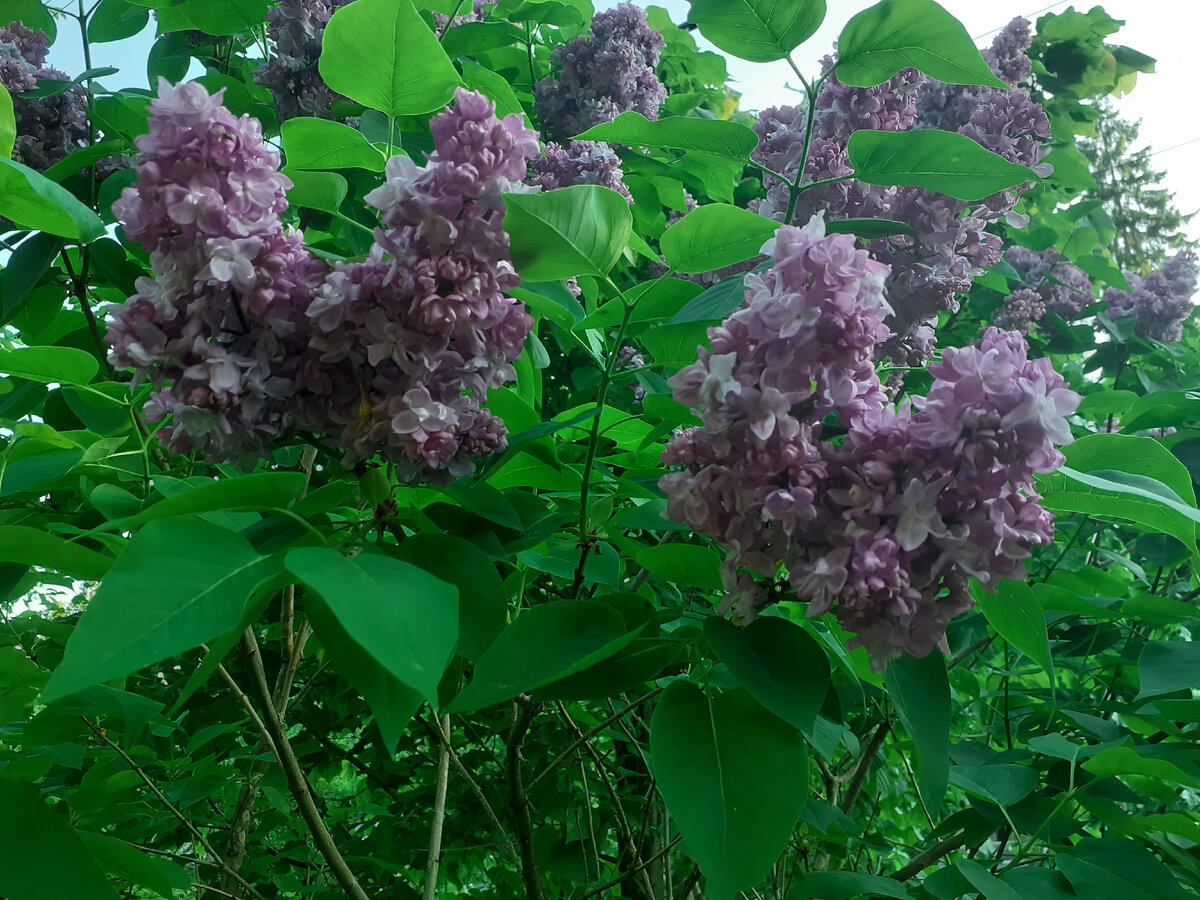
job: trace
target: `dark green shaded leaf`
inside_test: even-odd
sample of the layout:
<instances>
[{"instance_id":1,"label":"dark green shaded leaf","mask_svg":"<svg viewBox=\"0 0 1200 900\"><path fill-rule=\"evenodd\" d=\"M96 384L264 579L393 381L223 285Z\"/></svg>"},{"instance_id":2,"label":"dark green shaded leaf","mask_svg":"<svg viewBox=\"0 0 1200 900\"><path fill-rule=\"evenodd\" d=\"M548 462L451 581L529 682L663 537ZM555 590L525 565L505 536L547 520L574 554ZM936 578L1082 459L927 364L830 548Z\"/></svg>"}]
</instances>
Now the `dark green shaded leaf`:
<instances>
[{"instance_id":1,"label":"dark green shaded leaf","mask_svg":"<svg viewBox=\"0 0 1200 900\"><path fill-rule=\"evenodd\" d=\"M922 798L929 811L935 815L942 805L949 778L949 739L951 723L949 686L943 656L936 650L923 658L905 655L889 662L885 677L888 693L902 724L918 749L915 767Z\"/></svg>"}]
</instances>

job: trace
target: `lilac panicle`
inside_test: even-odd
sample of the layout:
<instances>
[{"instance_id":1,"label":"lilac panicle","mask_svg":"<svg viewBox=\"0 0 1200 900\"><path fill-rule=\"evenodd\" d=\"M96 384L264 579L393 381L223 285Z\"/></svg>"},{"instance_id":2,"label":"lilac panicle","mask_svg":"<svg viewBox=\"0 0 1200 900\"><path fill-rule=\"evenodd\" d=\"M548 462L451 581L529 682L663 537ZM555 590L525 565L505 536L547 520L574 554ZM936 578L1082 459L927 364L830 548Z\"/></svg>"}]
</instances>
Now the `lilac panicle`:
<instances>
[{"instance_id":1,"label":"lilac panicle","mask_svg":"<svg viewBox=\"0 0 1200 900\"><path fill-rule=\"evenodd\" d=\"M645 12L633 3L622 3L614 9L599 13L592 20L589 36L580 36L556 48L553 55L559 71L535 84L536 110L543 129L552 138L562 141L580 134L595 125L610 121L623 111L637 111L649 119L656 119L660 107L666 98L666 89L655 74L664 42L662 35L648 25Z\"/></svg>"},{"instance_id":2,"label":"lilac panicle","mask_svg":"<svg viewBox=\"0 0 1200 900\"><path fill-rule=\"evenodd\" d=\"M746 620L771 600L759 582L785 577L811 617L832 609L880 671L902 651L924 656L936 647L945 651L945 623L970 607L969 576L990 587L1000 577L1021 578L1032 547L1048 545L1053 535L1052 516L1039 505L1031 477L1062 464L1055 446L1071 439L1065 418L1079 401L1044 359L1030 361L1021 335L990 328L977 346L946 349L929 393L911 406L889 406L873 367L876 345L887 338L886 265L875 261L847 235L824 236L819 218L802 229L784 225L763 250L775 258L771 271L746 277L747 304L709 332L712 348L670 380L677 401L698 408L701 424L678 434L664 452L664 461L684 468L660 479L672 518L712 537L727 551L722 570L725 604ZM832 421L846 433L839 442L824 434Z\"/></svg>"},{"instance_id":3,"label":"lilac panicle","mask_svg":"<svg viewBox=\"0 0 1200 900\"><path fill-rule=\"evenodd\" d=\"M1108 304L1108 316L1114 320L1130 315L1136 315L1135 333L1141 337L1168 343L1181 341L1184 323L1194 314L1193 300L1197 287L1197 258L1194 251L1186 250L1171 258L1159 269L1144 276L1130 272L1124 273L1129 286L1129 291L1109 287L1104 294L1104 299Z\"/></svg>"},{"instance_id":4,"label":"lilac panicle","mask_svg":"<svg viewBox=\"0 0 1200 900\"><path fill-rule=\"evenodd\" d=\"M531 162L529 183L537 186L546 191L579 184L594 184L617 191L632 205L633 200L623 180L623 173L620 160L606 143L588 141L571 141L566 148L554 142L548 142L544 149L544 156L538 156Z\"/></svg>"},{"instance_id":5,"label":"lilac panicle","mask_svg":"<svg viewBox=\"0 0 1200 900\"><path fill-rule=\"evenodd\" d=\"M110 360L119 368L130 368L156 388L146 411L151 423L171 418L160 432L173 452L199 451L214 459L252 460L277 439L308 436L341 447L347 466L379 454L411 479L445 480L472 470L471 458L504 448L504 425L484 408L488 389L506 382L533 322L520 304L501 293L517 284L502 226L499 194L523 179L528 160L540 151L536 136L515 115L499 121L486 97L460 89L453 107L432 120L435 150L423 168L402 156L389 160L386 183L368 196L385 222L366 261L327 267L312 257L299 234L286 231L281 220L289 184L254 119L236 118L198 83L172 87L163 82L150 110L149 134L139 139L138 180L113 207L128 236L150 252L153 277L139 279L135 296L109 311Z\"/></svg>"},{"instance_id":6,"label":"lilac panicle","mask_svg":"<svg viewBox=\"0 0 1200 900\"><path fill-rule=\"evenodd\" d=\"M86 113L86 92L80 84L52 96L36 98L21 97L22 93L34 90L42 80L69 81L69 76L57 69L45 65L50 43L47 35L17 22L0 28L0 82L12 97L17 132L14 146L13 159L36 170L44 171L84 145L88 137L88 121Z\"/></svg>"},{"instance_id":7,"label":"lilac panicle","mask_svg":"<svg viewBox=\"0 0 1200 900\"><path fill-rule=\"evenodd\" d=\"M267 14L267 34L273 45L273 52L264 65L255 72L255 81L270 91L280 121L302 116L331 118L333 101L347 99L329 88L319 74L318 65L324 31L333 13L354 0L281 0Z\"/></svg>"}]
</instances>

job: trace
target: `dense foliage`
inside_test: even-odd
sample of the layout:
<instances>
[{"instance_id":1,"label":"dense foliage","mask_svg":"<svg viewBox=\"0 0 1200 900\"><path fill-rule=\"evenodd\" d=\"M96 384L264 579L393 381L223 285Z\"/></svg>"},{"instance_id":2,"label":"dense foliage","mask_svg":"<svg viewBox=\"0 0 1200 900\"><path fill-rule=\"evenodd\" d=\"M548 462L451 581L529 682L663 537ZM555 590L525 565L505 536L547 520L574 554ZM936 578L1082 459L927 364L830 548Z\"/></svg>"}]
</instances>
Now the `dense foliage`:
<instances>
[{"instance_id":1,"label":"dense foliage","mask_svg":"<svg viewBox=\"0 0 1200 900\"><path fill-rule=\"evenodd\" d=\"M0 896L6 900L334 896L672 900L911 898L1174 900L1200 893L1197 601L1200 596L1200 343L1194 323L1197 259L1181 242L1133 242L1095 153L1116 154L1105 99L1129 90L1154 60L1109 40L1120 26L1098 7L1011 21L982 52L934 0L881 0L849 21L832 56L805 45L825 16L824 0L694 0L687 24L630 4L597 10L586 0L97 0L63 10L34 0L0 0L0 211L5 229L0 298ZM724 52L760 63L787 58L804 90L796 106L741 111L721 55L697 50L694 28ZM150 90L116 87L142 64L65 74L46 64L55 42L124 41L154 24Z\"/></svg>"}]
</instances>

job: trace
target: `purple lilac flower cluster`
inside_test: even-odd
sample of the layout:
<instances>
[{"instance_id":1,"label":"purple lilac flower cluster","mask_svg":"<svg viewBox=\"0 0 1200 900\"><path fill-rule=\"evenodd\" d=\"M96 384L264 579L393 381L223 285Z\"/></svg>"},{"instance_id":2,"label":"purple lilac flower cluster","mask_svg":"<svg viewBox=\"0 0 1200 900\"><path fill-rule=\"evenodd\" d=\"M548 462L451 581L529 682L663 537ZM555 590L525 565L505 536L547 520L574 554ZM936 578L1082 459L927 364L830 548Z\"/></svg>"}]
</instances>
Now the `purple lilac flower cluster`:
<instances>
[{"instance_id":1,"label":"purple lilac flower cluster","mask_svg":"<svg viewBox=\"0 0 1200 900\"><path fill-rule=\"evenodd\" d=\"M1066 418L1080 401L1044 359L1030 360L1021 335L990 328L977 346L948 349L930 370L935 382L926 396L901 407L889 406L873 365L876 345L887 338L885 284L889 269L844 235L826 235L818 217L803 229L785 225L763 249L774 257L773 269L746 277L747 304L709 332L712 348L670 380L677 401L698 408L702 424L677 435L664 451L664 462L685 467L660 479L671 517L709 535L724 548L725 607L747 620L775 598L759 581L774 582L782 570L811 617L832 609L879 671L903 651L922 656L945 645L945 623L970 607L968 576L989 587L1000 577L1021 578L1032 547L1051 543L1054 522L1033 491L1033 473L1053 471L1063 460L1053 446L1071 440Z\"/></svg>"},{"instance_id":2,"label":"purple lilac flower cluster","mask_svg":"<svg viewBox=\"0 0 1200 900\"><path fill-rule=\"evenodd\" d=\"M1136 315L1135 333L1141 337L1167 343L1181 341L1184 323L1195 313L1193 301L1197 288L1197 258L1194 251L1186 250L1167 261L1160 269L1143 276L1129 272L1124 273L1129 286L1128 291L1110 287L1105 291L1103 299L1108 303L1108 316L1115 320L1130 315Z\"/></svg>"},{"instance_id":3,"label":"purple lilac flower cluster","mask_svg":"<svg viewBox=\"0 0 1200 900\"><path fill-rule=\"evenodd\" d=\"M595 125L610 121L623 111L634 111L655 120L668 92L655 73L664 42L662 35L650 27L643 9L631 3L622 3L614 9L599 13L593 18L589 36L580 36L556 48L553 57L558 66L557 75L540 80L535 86L536 110L546 134L560 141L580 134Z\"/></svg>"},{"instance_id":4,"label":"purple lilac flower cluster","mask_svg":"<svg viewBox=\"0 0 1200 900\"><path fill-rule=\"evenodd\" d=\"M529 161L541 152L537 137L516 113L499 120L484 95L459 89L453 107L431 121L435 151L422 168L403 155L388 160L385 184L366 196L389 230L377 233L376 246L366 264L337 266L307 311L313 327L311 389L327 401L331 422L342 427L340 439L352 463L382 452L413 476L430 468L456 477L472 470L471 458L504 449L504 424L483 406L488 389L516 379L513 366L534 323L522 304L503 294L520 283L509 258L500 193L519 189Z\"/></svg>"},{"instance_id":5,"label":"purple lilac flower cluster","mask_svg":"<svg viewBox=\"0 0 1200 900\"><path fill-rule=\"evenodd\" d=\"M633 200L624 182L620 159L607 143L588 141L571 141L567 147L550 141L544 147L544 156L538 156L531 162L529 183L546 191L579 184L594 184L617 191L632 205Z\"/></svg>"},{"instance_id":6,"label":"purple lilac flower cluster","mask_svg":"<svg viewBox=\"0 0 1200 900\"><path fill-rule=\"evenodd\" d=\"M255 81L270 91L280 121L302 116L330 117L333 101L347 99L329 88L319 74L317 65L325 29L334 12L353 0L282 0L268 11L268 35L274 46L274 51L265 65L255 72Z\"/></svg>"},{"instance_id":7,"label":"purple lilac flower cluster","mask_svg":"<svg viewBox=\"0 0 1200 900\"><path fill-rule=\"evenodd\" d=\"M138 180L113 207L129 236L150 252L153 277L138 279L136 295L109 311L110 360L155 385L146 413L152 423L171 418L160 432L173 452L199 451L214 459L252 459L281 437L309 434L341 445L347 466L381 453L411 479L455 477L471 470L471 458L504 448L504 424L484 409L488 389L515 378L512 367L533 322L520 304L500 293L518 283L507 252L499 193L513 188L538 150L537 137L514 115L500 121L483 95L459 90L453 107L431 122L436 149L424 168L401 156L388 161L386 184L367 197L383 214L384 224L365 263L339 263L330 271L307 251L300 234L283 229L288 179L278 172L278 156L265 146L257 120L235 117L199 84L161 84L145 136L139 138Z\"/></svg>"},{"instance_id":8,"label":"purple lilac flower cluster","mask_svg":"<svg viewBox=\"0 0 1200 900\"><path fill-rule=\"evenodd\" d=\"M1095 302L1092 283L1086 273L1068 261L1052 247L1040 252L1014 245L1005 254L1005 258L1021 275L1024 286L1006 297L1004 307L997 312L994 322L999 327L1017 330L1026 335L1048 310L1069 321L1077 317L1081 311Z\"/></svg>"},{"instance_id":9,"label":"purple lilac flower cluster","mask_svg":"<svg viewBox=\"0 0 1200 900\"><path fill-rule=\"evenodd\" d=\"M966 124L977 109L1004 93L1001 89L985 86L949 84L930 79L922 87L917 99L919 127L955 130ZM1032 63L1028 55L1032 42L1032 30L1029 20L1017 16L997 33L990 48L982 51L982 55L995 75L1012 88L1027 82L1032 72Z\"/></svg>"},{"instance_id":10,"label":"purple lilac flower cluster","mask_svg":"<svg viewBox=\"0 0 1200 900\"><path fill-rule=\"evenodd\" d=\"M846 218L889 218L912 226L917 236L874 240L867 246L891 267L888 289L894 313L890 323L894 336L876 347L880 358L889 358L897 365L919 365L931 356L935 345L930 325L940 310L954 309L956 295L968 291L975 274L999 262L1002 246L999 237L986 231L987 226L1010 213L1023 189L1009 189L971 205L921 188L870 186L852 179L809 190L799 196L792 221L804 221L819 212L831 220ZM852 88L830 75L815 105L813 134L801 181L811 183L853 174L845 148L849 135L861 128L901 131L920 126L917 97L926 77L908 69L876 88ZM1023 92L997 92L974 110L958 131L1009 160L1036 169L1048 150L1041 145L1049 136L1049 122L1042 109ZM798 175L807 119L802 107L764 109L754 127L760 141L752 157L767 168L793 179ZM767 196L756 208L762 214L783 221L790 201L788 185L767 174L763 180Z\"/></svg>"},{"instance_id":11,"label":"purple lilac flower cluster","mask_svg":"<svg viewBox=\"0 0 1200 900\"><path fill-rule=\"evenodd\" d=\"M81 85L74 85L64 91L49 97L31 98L20 97L22 93L34 90L42 80L69 81L69 76L56 68L45 65L50 42L44 33L26 27L18 21L0 28L0 82L12 97L17 130L13 158L35 170L44 171L83 145L88 136L88 121L86 113L86 92Z\"/></svg>"}]
</instances>

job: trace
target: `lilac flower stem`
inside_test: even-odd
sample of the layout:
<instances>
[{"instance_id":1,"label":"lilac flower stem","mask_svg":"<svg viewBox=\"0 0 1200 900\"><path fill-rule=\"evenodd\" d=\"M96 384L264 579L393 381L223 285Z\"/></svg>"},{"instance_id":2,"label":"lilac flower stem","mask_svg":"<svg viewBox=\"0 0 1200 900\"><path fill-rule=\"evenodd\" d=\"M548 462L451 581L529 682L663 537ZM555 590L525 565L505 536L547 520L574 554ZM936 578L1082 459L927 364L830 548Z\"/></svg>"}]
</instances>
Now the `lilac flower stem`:
<instances>
[{"instance_id":1,"label":"lilac flower stem","mask_svg":"<svg viewBox=\"0 0 1200 900\"><path fill-rule=\"evenodd\" d=\"M458 2L454 9L449 16L445 26L437 37L439 44L443 41L445 35L453 25L454 21L465 1L466 0L458 0Z\"/></svg>"},{"instance_id":2,"label":"lilac flower stem","mask_svg":"<svg viewBox=\"0 0 1200 900\"><path fill-rule=\"evenodd\" d=\"M610 354L601 375L597 399L597 413L593 419L584 466L580 496L580 511L579 532L580 558L574 577L572 593L578 595L583 585L585 569L589 551L588 534L588 505L591 475L601 430L601 425L607 394L619 356L619 351L624 333L630 321L635 305L629 301L611 280L606 279L610 287L618 294L624 305L624 313L613 345L616 349Z\"/></svg>"},{"instance_id":3,"label":"lilac flower stem","mask_svg":"<svg viewBox=\"0 0 1200 900\"><path fill-rule=\"evenodd\" d=\"M811 83L807 80L789 55L785 58L804 86L807 98L806 107L806 121L802 152L798 162L796 182L788 182L789 190L789 201L783 224L791 224L799 196L803 189L799 185L803 179L812 137L815 115L815 102L825 81L836 68L835 64L827 73ZM817 182L816 184L828 183L830 182ZM830 180L844 180L839 178Z\"/></svg>"}]
</instances>

